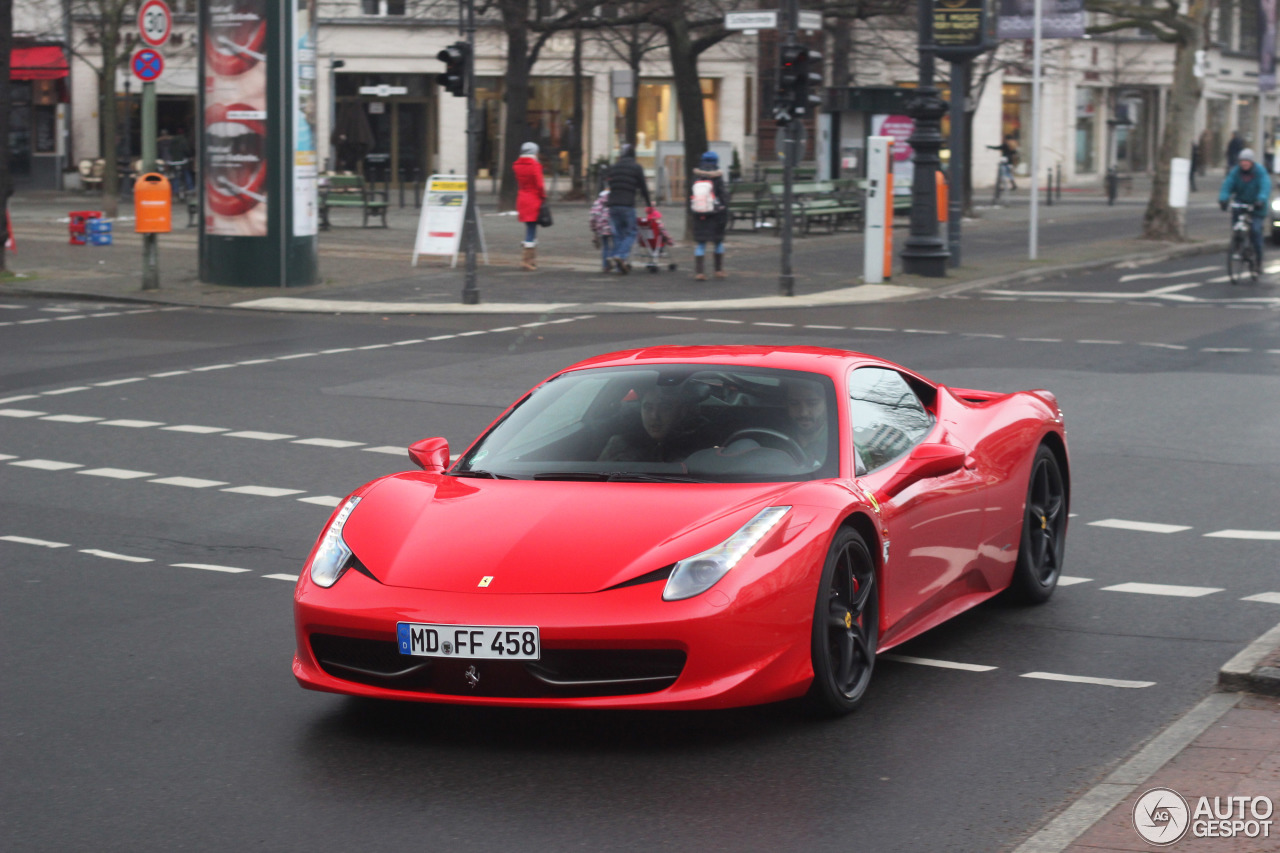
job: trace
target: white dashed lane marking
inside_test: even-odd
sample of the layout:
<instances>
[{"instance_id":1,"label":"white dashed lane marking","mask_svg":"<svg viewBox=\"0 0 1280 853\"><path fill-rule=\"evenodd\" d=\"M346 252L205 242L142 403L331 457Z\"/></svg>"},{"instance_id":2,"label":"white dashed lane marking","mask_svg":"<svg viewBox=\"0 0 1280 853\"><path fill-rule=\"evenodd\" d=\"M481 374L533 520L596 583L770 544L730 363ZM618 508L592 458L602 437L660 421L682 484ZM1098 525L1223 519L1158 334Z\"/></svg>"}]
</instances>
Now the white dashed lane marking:
<instances>
[{"instance_id":1,"label":"white dashed lane marking","mask_svg":"<svg viewBox=\"0 0 1280 853\"><path fill-rule=\"evenodd\" d=\"M1136 689L1154 686L1157 682L1113 679L1043 672L1023 673L1020 677L1053 681L1078 683L1121 688L1131 688Z\"/></svg>"},{"instance_id":2,"label":"white dashed lane marking","mask_svg":"<svg viewBox=\"0 0 1280 853\"><path fill-rule=\"evenodd\" d=\"M248 485L244 486L223 489L220 491L231 493L267 497L279 497L297 494L302 494L303 490Z\"/></svg>"},{"instance_id":3,"label":"white dashed lane marking","mask_svg":"<svg viewBox=\"0 0 1280 853\"><path fill-rule=\"evenodd\" d=\"M20 544L24 544L53 549L70 547L69 543L63 543L15 535L0 536L0 540Z\"/></svg>"},{"instance_id":4,"label":"white dashed lane marking","mask_svg":"<svg viewBox=\"0 0 1280 853\"><path fill-rule=\"evenodd\" d=\"M1211 538L1266 541L1280 541L1280 531L1250 530L1242 530L1228 529L1204 534L1205 538Z\"/></svg>"},{"instance_id":5,"label":"white dashed lane marking","mask_svg":"<svg viewBox=\"0 0 1280 853\"><path fill-rule=\"evenodd\" d=\"M76 474L126 480L154 477L154 473L125 469L104 467L77 471Z\"/></svg>"},{"instance_id":6,"label":"white dashed lane marking","mask_svg":"<svg viewBox=\"0 0 1280 853\"><path fill-rule=\"evenodd\" d=\"M1243 597L1239 600L1245 601L1258 602L1273 604L1280 604L1280 592L1265 592Z\"/></svg>"},{"instance_id":7,"label":"white dashed lane marking","mask_svg":"<svg viewBox=\"0 0 1280 853\"><path fill-rule=\"evenodd\" d=\"M227 482L196 478L177 476L172 476L147 481L151 483L189 488L207 488L228 485Z\"/></svg>"},{"instance_id":8,"label":"white dashed lane marking","mask_svg":"<svg viewBox=\"0 0 1280 853\"><path fill-rule=\"evenodd\" d=\"M121 554L113 552L96 549L80 549L80 553L82 553L111 560L136 563L148 563L155 561L151 558L141 557Z\"/></svg>"},{"instance_id":9,"label":"white dashed lane marking","mask_svg":"<svg viewBox=\"0 0 1280 853\"><path fill-rule=\"evenodd\" d=\"M299 576L290 574L278 573L266 574L261 576L267 579L280 580L291 582L296 582Z\"/></svg>"},{"instance_id":10,"label":"white dashed lane marking","mask_svg":"<svg viewBox=\"0 0 1280 853\"><path fill-rule=\"evenodd\" d=\"M1092 582L1092 578L1077 577L1071 576L1059 576L1058 585L1063 587L1075 585Z\"/></svg>"},{"instance_id":11,"label":"white dashed lane marking","mask_svg":"<svg viewBox=\"0 0 1280 853\"><path fill-rule=\"evenodd\" d=\"M188 568L233 574L247 573L252 570L243 568L226 566L213 564L195 563L174 563L170 566L180 568Z\"/></svg>"},{"instance_id":12,"label":"white dashed lane marking","mask_svg":"<svg viewBox=\"0 0 1280 853\"><path fill-rule=\"evenodd\" d=\"M277 433L247 430L243 431L231 432L225 433L225 437L241 438L248 439L266 441L273 441L296 438L294 435Z\"/></svg>"},{"instance_id":13,"label":"white dashed lane marking","mask_svg":"<svg viewBox=\"0 0 1280 853\"><path fill-rule=\"evenodd\" d=\"M52 460L38 459L29 459L8 463L14 466L49 471L60 471L83 467L82 465L75 463L71 463Z\"/></svg>"},{"instance_id":14,"label":"white dashed lane marking","mask_svg":"<svg viewBox=\"0 0 1280 853\"><path fill-rule=\"evenodd\" d=\"M318 505L332 508L338 506L343 499L335 496L312 496L310 497L298 498L299 502Z\"/></svg>"},{"instance_id":15,"label":"white dashed lane marking","mask_svg":"<svg viewBox=\"0 0 1280 853\"><path fill-rule=\"evenodd\" d=\"M1200 597L1223 591L1223 588L1217 588L1146 583L1128 582L1101 588L1105 591L1110 591L1150 595L1193 598Z\"/></svg>"},{"instance_id":16,"label":"white dashed lane marking","mask_svg":"<svg viewBox=\"0 0 1280 853\"><path fill-rule=\"evenodd\" d=\"M1124 520L1120 519L1103 519L1098 521L1089 522L1089 526L1152 533L1173 533L1192 529L1188 526Z\"/></svg>"},{"instance_id":17,"label":"white dashed lane marking","mask_svg":"<svg viewBox=\"0 0 1280 853\"><path fill-rule=\"evenodd\" d=\"M889 653L878 656L883 659L904 663L948 669L975 672L984 672L996 670L995 666L973 664L902 655Z\"/></svg>"}]
</instances>

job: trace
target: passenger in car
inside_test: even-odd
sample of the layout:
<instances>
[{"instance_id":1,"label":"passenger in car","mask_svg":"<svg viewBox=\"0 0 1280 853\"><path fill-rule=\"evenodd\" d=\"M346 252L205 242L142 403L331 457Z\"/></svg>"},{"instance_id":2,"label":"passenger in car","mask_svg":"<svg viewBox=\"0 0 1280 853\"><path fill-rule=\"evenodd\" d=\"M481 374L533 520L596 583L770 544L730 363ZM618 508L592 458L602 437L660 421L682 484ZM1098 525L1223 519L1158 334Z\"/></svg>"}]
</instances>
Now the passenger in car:
<instances>
[{"instance_id":1,"label":"passenger in car","mask_svg":"<svg viewBox=\"0 0 1280 853\"><path fill-rule=\"evenodd\" d=\"M599 461L666 462L682 461L690 453L704 444L698 437L703 421L697 416L695 403L677 387L654 386L645 391L641 397L639 428L611 436L599 457Z\"/></svg>"},{"instance_id":2,"label":"passenger in car","mask_svg":"<svg viewBox=\"0 0 1280 853\"><path fill-rule=\"evenodd\" d=\"M819 382L803 379L791 379L786 382L786 401L792 436L812 460L820 464L825 462L828 446L828 421L826 397Z\"/></svg>"}]
</instances>

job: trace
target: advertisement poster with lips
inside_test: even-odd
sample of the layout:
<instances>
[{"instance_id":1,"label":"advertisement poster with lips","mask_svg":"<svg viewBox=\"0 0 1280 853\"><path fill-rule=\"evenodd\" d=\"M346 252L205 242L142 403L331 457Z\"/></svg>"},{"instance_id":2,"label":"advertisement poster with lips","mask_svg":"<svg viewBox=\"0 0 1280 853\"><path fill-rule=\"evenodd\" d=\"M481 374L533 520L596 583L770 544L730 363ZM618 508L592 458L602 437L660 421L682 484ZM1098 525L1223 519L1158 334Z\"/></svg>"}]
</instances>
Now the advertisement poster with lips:
<instances>
[{"instance_id":1,"label":"advertisement poster with lips","mask_svg":"<svg viewBox=\"0 0 1280 853\"><path fill-rule=\"evenodd\" d=\"M204 42L206 105L204 120L205 184L205 232L210 235L233 236L266 236L268 224L266 58L267 35L266 4L270 0L213 0L208 5Z\"/></svg>"},{"instance_id":2,"label":"advertisement poster with lips","mask_svg":"<svg viewBox=\"0 0 1280 853\"><path fill-rule=\"evenodd\" d=\"M913 149L907 141L914 132L915 121L910 116L877 114L872 117L872 136L888 136L894 139L891 171L894 178L894 195L909 195L914 174Z\"/></svg>"}]
</instances>

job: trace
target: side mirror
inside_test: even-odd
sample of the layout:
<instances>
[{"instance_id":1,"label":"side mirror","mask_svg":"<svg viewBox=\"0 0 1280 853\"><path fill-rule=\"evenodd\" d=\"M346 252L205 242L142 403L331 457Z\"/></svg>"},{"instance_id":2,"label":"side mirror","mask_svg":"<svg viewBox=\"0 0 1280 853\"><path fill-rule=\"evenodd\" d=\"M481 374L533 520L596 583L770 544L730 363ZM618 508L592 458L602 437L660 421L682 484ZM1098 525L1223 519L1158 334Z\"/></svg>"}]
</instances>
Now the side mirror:
<instances>
[{"instance_id":1,"label":"side mirror","mask_svg":"<svg viewBox=\"0 0 1280 853\"><path fill-rule=\"evenodd\" d=\"M432 473L442 472L448 468L450 463L450 456L448 443L446 439L438 437L432 437L415 442L408 447L408 454L411 461L417 466L427 472Z\"/></svg>"},{"instance_id":2,"label":"side mirror","mask_svg":"<svg viewBox=\"0 0 1280 853\"><path fill-rule=\"evenodd\" d=\"M966 462L966 452L962 449L939 443L925 443L917 446L901 464L899 471L878 491L877 497L890 497L918 481L951 473L964 467Z\"/></svg>"}]
</instances>

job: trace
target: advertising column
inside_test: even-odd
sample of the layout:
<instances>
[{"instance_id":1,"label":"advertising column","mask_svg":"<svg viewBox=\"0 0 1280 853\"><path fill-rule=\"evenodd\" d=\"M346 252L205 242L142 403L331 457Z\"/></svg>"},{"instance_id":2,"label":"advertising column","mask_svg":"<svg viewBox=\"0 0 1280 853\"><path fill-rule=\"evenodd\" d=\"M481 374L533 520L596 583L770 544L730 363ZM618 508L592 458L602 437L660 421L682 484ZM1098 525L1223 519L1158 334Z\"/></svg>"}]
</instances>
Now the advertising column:
<instances>
[{"instance_id":1,"label":"advertising column","mask_svg":"<svg viewBox=\"0 0 1280 853\"><path fill-rule=\"evenodd\" d=\"M201 5L201 109L202 121L201 180L200 279L208 283L243 286L297 286L314 284L317 279L316 236L315 77L314 0L206 0Z\"/></svg>"}]
</instances>

